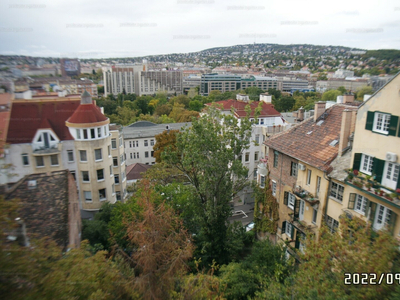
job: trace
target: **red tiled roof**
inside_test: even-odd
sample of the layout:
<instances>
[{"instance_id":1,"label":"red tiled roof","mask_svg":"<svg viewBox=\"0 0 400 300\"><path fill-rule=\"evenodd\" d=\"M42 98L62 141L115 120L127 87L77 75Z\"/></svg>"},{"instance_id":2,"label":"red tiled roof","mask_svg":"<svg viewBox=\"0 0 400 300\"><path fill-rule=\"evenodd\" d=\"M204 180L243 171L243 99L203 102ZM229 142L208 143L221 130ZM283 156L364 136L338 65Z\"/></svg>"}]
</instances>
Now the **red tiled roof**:
<instances>
[{"instance_id":1,"label":"red tiled roof","mask_svg":"<svg viewBox=\"0 0 400 300\"><path fill-rule=\"evenodd\" d=\"M3 93L1 94L0 95L0 105L4 105L6 106L10 105L12 99L12 95L8 93Z\"/></svg>"},{"instance_id":2,"label":"red tiled roof","mask_svg":"<svg viewBox=\"0 0 400 300\"><path fill-rule=\"evenodd\" d=\"M10 114L10 111L3 111L5 112L0 112L0 158L3 151L3 149L5 142L7 134L8 127Z\"/></svg>"},{"instance_id":3,"label":"red tiled roof","mask_svg":"<svg viewBox=\"0 0 400 300\"><path fill-rule=\"evenodd\" d=\"M338 152L339 142L334 147L329 144L334 140L339 141L342 119L342 113L344 109L357 110L358 107L341 104L337 104L326 110L326 115L323 119L323 123L318 126L313 117L308 119L286 131L273 136L264 143L272 149L304 162L321 170L325 171L329 171L332 160L337 156Z\"/></svg>"},{"instance_id":4,"label":"red tiled roof","mask_svg":"<svg viewBox=\"0 0 400 300\"><path fill-rule=\"evenodd\" d=\"M30 100L27 102L14 102L12 105L9 125L7 137L7 143L13 144L24 143L31 143L33 138L37 131L41 126L44 119L47 119L48 123L60 139L61 140L71 140L73 139L65 125L65 121L73 114L80 104L80 100L62 101L50 101L46 102Z\"/></svg>"},{"instance_id":5,"label":"red tiled roof","mask_svg":"<svg viewBox=\"0 0 400 300\"><path fill-rule=\"evenodd\" d=\"M127 166L126 170L127 174L126 173L127 179L128 180L135 180L142 179L142 177L141 173L145 172L152 166L140 163L136 163L128 166Z\"/></svg>"},{"instance_id":6,"label":"red tiled roof","mask_svg":"<svg viewBox=\"0 0 400 300\"><path fill-rule=\"evenodd\" d=\"M81 104L67 121L70 123L82 124L91 123L101 122L107 120L106 116L102 114L99 108L93 104Z\"/></svg>"},{"instance_id":7,"label":"red tiled roof","mask_svg":"<svg viewBox=\"0 0 400 300\"><path fill-rule=\"evenodd\" d=\"M246 117L246 113L245 109L246 105L250 105L251 109L251 113L250 117L254 116L255 109L258 107L259 103L262 103L262 109L259 116L260 117L281 116L281 114L276 110L272 104L263 102L261 101L252 101L250 104L246 102L232 99L227 99L229 100L224 100L206 104L204 105L210 106L214 103L218 104L223 106L223 110L231 110L232 106L234 108L235 114L238 118Z\"/></svg>"}]
</instances>

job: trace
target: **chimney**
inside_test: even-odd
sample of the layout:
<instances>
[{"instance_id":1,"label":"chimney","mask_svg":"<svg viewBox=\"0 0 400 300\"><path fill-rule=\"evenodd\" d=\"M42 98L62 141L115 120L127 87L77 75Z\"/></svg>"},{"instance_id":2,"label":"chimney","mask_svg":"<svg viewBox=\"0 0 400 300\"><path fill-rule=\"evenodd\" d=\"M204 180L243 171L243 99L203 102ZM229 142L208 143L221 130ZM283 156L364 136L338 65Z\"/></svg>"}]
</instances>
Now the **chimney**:
<instances>
[{"instance_id":1,"label":"chimney","mask_svg":"<svg viewBox=\"0 0 400 300\"><path fill-rule=\"evenodd\" d=\"M303 121L304 119L304 111L305 111L303 107L301 107L298 112L297 122L298 121Z\"/></svg>"},{"instance_id":2,"label":"chimney","mask_svg":"<svg viewBox=\"0 0 400 300\"><path fill-rule=\"evenodd\" d=\"M260 94L260 96L259 100L264 102L267 103L272 103L272 96L267 94L268 93L262 93L264 94Z\"/></svg>"},{"instance_id":3,"label":"chimney","mask_svg":"<svg viewBox=\"0 0 400 300\"><path fill-rule=\"evenodd\" d=\"M319 117L324 113L326 106L326 102L322 102L320 101L315 103L314 116L314 122L316 122Z\"/></svg>"},{"instance_id":4,"label":"chimney","mask_svg":"<svg viewBox=\"0 0 400 300\"><path fill-rule=\"evenodd\" d=\"M356 111L345 109L342 113L342 118L340 136L338 154L338 156L342 156L343 152L343 150L349 146L349 138L351 134L355 129Z\"/></svg>"},{"instance_id":5,"label":"chimney","mask_svg":"<svg viewBox=\"0 0 400 300\"><path fill-rule=\"evenodd\" d=\"M344 95L343 96L343 103L350 103L354 102L354 95L352 94L346 94Z\"/></svg>"}]
</instances>

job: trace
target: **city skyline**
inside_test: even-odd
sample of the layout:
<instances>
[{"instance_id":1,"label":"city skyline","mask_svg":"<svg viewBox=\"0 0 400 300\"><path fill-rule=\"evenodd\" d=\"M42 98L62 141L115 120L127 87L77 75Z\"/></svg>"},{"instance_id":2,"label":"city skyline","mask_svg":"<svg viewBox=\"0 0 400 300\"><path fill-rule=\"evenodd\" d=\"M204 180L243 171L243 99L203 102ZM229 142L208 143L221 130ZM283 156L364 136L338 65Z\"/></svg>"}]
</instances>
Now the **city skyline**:
<instances>
[{"instance_id":1,"label":"city skyline","mask_svg":"<svg viewBox=\"0 0 400 300\"><path fill-rule=\"evenodd\" d=\"M279 2L252 1L246 2L236 1L222 2L215 0L183 0L147 2L120 0L114 1L111 6L108 2L90 0L83 3L76 0L40 1L28 0L21 2L8 1L0 4L0 40L0 55L20 55L50 57L106 58L115 57L135 57L166 54L195 52L211 48L257 43L331 45L367 49L400 49L400 39L397 34L400 24L400 3L390 0L383 7L376 3L367 5L360 1L346 2L341 0L335 3L335 7L324 8L315 0L298 1L286 0Z\"/></svg>"}]
</instances>

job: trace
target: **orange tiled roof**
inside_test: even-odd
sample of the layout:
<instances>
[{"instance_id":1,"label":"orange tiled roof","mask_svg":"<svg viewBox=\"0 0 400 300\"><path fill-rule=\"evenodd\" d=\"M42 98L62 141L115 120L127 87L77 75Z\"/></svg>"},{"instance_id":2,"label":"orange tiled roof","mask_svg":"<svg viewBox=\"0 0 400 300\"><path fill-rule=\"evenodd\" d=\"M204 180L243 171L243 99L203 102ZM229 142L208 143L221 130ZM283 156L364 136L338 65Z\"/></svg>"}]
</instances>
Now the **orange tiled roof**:
<instances>
[{"instance_id":1,"label":"orange tiled roof","mask_svg":"<svg viewBox=\"0 0 400 300\"><path fill-rule=\"evenodd\" d=\"M234 108L235 114L236 117L241 118L246 116L246 112L245 109L246 105L250 105L251 109L251 113L250 117L254 116L255 109L259 106L260 101L251 101L251 103L236 100L232 99L227 99L229 100L225 100L214 102L215 103L223 106L223 110L231 110L232 106ZM275 109L273 105L269 103L261 102L262 104L262 109L259 116L260 117L281 116L281 114ZM208 103L204 105L210 106L214 103Z\"/></svg>"},{"instance_id":2,"label":"orange tiled roof","mask_svg":"<svg viewBox=\"0 0 400 300\"><path fill-rule=\"evenodd\" d=\"M357 107L353 105L337 104L325 111L325 114L317 120L324 121L319 125L320 122L315 122L313 117L308 119L286 131L276 135L264 142L268 146L272 149L278 151L315 167L323 171L331 171L330 164L336 157L338 153L339 142L334 147L329 144L335 140L339 141L343 109L357 110Z\"/></svg>"}]
</instances>

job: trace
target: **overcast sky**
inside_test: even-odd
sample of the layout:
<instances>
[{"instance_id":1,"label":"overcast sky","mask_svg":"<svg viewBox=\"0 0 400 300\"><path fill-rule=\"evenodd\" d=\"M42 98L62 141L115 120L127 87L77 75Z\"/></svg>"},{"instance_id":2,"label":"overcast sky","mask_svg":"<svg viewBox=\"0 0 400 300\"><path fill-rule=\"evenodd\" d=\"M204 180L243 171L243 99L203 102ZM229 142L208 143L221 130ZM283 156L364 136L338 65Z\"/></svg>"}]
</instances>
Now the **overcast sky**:
<instances>
[{"instance_id":1,"label":"overcast sky","mask_svg":"<svg viewBox=\"0 0 400 300\"><path fill-rule=\"evenodd\" d=\"M400 0L390 0L375 1L347 0L326 1L316 0L285 0L265 1L249 0L245 1L197 0L53 0L0 0L0 54L41 56L90 58L142 56L160 54L193 52L220 46L255 43L336 45L367 49L400 49Z\"/></svg>"}]
</instances>

